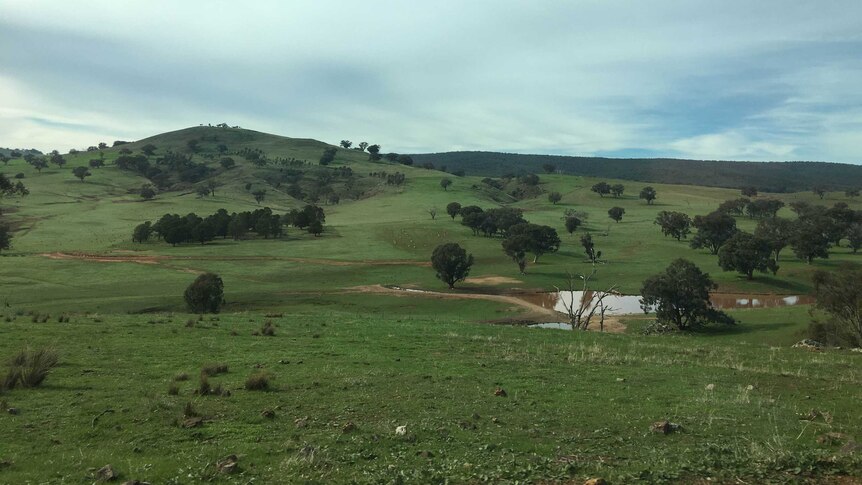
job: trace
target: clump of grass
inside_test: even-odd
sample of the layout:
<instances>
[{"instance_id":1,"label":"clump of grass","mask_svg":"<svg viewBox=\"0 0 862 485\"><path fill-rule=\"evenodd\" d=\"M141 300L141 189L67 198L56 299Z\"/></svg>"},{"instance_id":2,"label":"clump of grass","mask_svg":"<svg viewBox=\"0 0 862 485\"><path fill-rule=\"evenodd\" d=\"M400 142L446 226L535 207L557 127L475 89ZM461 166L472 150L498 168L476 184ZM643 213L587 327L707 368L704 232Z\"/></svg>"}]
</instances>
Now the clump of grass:
<instances>
[{"instance_id":1,"label":"clump of grass","mask_svg":"<svg viewBox=\"0 0 862 485\"><path fill-rule=\"evenodd\" d=\"M188 401L186 404L183 411L183 417L188 418L198 417L199 415L198 411L197 411L192 402Z\"/></svg>"},{"instance_id":2,"label":"clump of grass","mask_svg":"<svg viewBox=\"0 0 862 485\"><path fill-rule=\"evenodd\" d=\"M245 383L245 389L252 391L265 391L270 389L270 377L268 373L264 371L260 371L252 374L248 377Z\"/></svg>"},{"instance_id":3,"label":"clump of grass","mask_svg":"<svg viewBox=\"0 0 862 485\"><path fill-rule=\"evenodd\" d=\"M55 350L48 348L43 348L39 349L24 349L14 356L9 362L9 369L3 381L2 389L12 389L18 386L25 388L32 388L41 385L47 376L51 368L57 365L59 357Z\"/></svg>"},{"instance_id":4,"label":"clump of grass","mask_svg":"<svg viewBox=\"0 0 862 485\"><path fill-rule=\"evenodd\" d=\"M201 375L210 376L214 376L220 374L227 373L229 370L229 366L224 363L211 363L204 366L201 371Z\"/></svg>"},{"instance_id":5,"label":"clump of grass","mask_svg":"<svg viewBox=\"0 0 862 485\"><path fill-rule=\"evenodd\" d=\"M179 386L174 382L173 382L169 385L168 390L168 395L170 395L174 396L179 394Z\"/></svg>"},{"instance_id":6,"label":"clump of grass","mask_svg":"<svg viewBox=\"0 0 862 485\"><path fill-rule=\"evenodd\" d=\"M177 382L183 381L187 381L189 379L189 375L185 372L181 372L174 376L173 380Z\"/></svg>"},{"instance_id":7,"label":"clump of grass","mask_svg":"<svg viewBox=\"0 0 862 485\"><path fill-rule=\"evenodd\" d=\"M188 319L185 324L185 325L187 328L191 328L195 327L195 320L191 319Z\"/></svg>"},{"instance_id":8,"label":"clump of grass","mask_svg":"<svg viewBox=\"0 0 862 485\"><path fill-rule=\"evenodd\" d=\"M207 395L212 392L212 388L209 382L207 374L202 373L200 377L200 381L199 386L197 392L201 395Z\"/></svg>"},{"instance_id":9,"label":"clump of grass","mask_svg":"<svg viewBox=\"0 0 862 485\"><path fill-rule=\"evenodd\" d=\"M267 321L264 325L261 330L261 334L265 336L275 336L275 327L272 321Z\"/></svg>"}]
</instances>

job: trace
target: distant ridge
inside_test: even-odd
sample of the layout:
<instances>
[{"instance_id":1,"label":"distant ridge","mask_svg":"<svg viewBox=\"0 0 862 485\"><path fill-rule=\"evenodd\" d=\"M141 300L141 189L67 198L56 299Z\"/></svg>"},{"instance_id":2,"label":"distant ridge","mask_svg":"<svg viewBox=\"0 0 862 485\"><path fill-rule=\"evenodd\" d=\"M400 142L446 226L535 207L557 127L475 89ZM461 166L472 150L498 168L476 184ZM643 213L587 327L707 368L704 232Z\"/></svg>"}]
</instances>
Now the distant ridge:
<instances>
[{"instance_id":1,"label":"distant ridge","mask_svg":"<svg viewBox=\"0 0 862 485\"><path fill-rule=\"evenodd\" d=\"M604 178L612 178L655 183L684 184L731 188L753 186L763 192L792 192L809 190L816 186L822 186L829 190L842 190L850 188L862 188L862 166L827 162L748 162L695 160L664 158L640 159L517 154L476 151L457 151L452 152L411 155L417 164L433 163L437 167L445 166L449 172L462 170L469 175L501 176L507 173L533 172L541 173L545 164L553 164L559 173Z\"/></svg>"}]
</instances>

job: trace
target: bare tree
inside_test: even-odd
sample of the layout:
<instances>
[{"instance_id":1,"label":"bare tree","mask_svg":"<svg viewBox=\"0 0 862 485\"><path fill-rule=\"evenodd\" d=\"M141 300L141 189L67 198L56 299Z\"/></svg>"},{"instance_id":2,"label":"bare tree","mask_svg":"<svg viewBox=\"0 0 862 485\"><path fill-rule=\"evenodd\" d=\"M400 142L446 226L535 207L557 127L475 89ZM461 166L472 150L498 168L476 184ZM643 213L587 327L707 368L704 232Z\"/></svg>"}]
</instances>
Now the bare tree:
<instances>
[{"instance_id":1,"label":"bare tree","mask_svg":"<svg viewBox=\"0 0 862 485\"><path fill-rule=\"evenodd\" d=\"M600 331L604 332L604 322L606 313L615 310L605 300L612 296L619 296L618 285L614 284L603 290L595 290L590 288L590 283L597 271L594 264L589 275L568 273L565 288L555 287L560 294L560 299L566 311L573 330L588 330L593 318L598 317ZM568 292L572 297L570 301L566 299L563 292ZM576 293L582 294L580 300L575 302ZM580 280L580 288L577 287Z\"/></svg>"},{"instance_id":2,"label":"bare tree","mask_svg":"<svg viewBox=\"0 0 862 485\"><path fill-rule=\"evenodd\" d=\"M432 220L435 220L438 212L438 210L436 207L432 207L426 210L426 211L432 218Z\"/></svg>"}]
</instances>

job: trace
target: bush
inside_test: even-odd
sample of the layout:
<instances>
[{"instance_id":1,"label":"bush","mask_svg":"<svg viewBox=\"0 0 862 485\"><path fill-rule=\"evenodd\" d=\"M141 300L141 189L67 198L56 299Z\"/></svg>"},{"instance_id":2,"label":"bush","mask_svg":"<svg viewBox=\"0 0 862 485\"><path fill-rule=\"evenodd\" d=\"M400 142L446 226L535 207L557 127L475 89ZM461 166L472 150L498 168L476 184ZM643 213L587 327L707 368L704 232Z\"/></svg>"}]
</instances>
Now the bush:
<instances>
[{"instance_id":1,"label":"bush","mask_svg":"<svg viewBox=\"0 0 862 485\"><path fill-rule=\"evenodd\" d=\"M56 351L52 349L45 348L36 350L26 349L21 351L10 360L9 365L9 369L3 383L3 389L12 389L18 386L25 388L31 388L39 386L46 378L51 368L57 365L59 356Z\"/></svg>"},{"instance_id":2,"label":"bush","mask_svg":"<svg viewBox=\"0 0 862 485\"><path fill-rule=\"evenodd\" d=\"M270 377L268 373L262 371L251 374L247 379L245 383L245 389L252 391L258 391L262 390L265 391L270 389Z\"/></svg>"},{"instance_id":3,"label":"bush","mask_svg":"<svg viewBox=\"0 0 862 485\"><path fill-rule=\"evenodd\" d=\"M275 336L275 328L272 322L271 321L267 321L264 325L261 330L261 334L265 336Z\"/></svg>"},{"instance_id":4,"label":"bush","mask_svg":"<svg viewBox=\"0 0 862 485\"><path fill-rule=\"evenodd\" d=\"M193 283L188 286L184 293L184 298L190 310L196 313L217 313L224 302L223 294L224 290L223 280L217 275L212 273L206 273L197 277Z\"/></svg>"},{"instance_id":5,"label":"bush","mask_svg":"<svg viewBox=\"0 0 862 485\"><path fill-rule=\"evenodd\" d=\"M222 363L212 363L204 366L201 371L201 376L214 376L220 374L229 372L229 365Z\"/></svg>"}]
</instances>

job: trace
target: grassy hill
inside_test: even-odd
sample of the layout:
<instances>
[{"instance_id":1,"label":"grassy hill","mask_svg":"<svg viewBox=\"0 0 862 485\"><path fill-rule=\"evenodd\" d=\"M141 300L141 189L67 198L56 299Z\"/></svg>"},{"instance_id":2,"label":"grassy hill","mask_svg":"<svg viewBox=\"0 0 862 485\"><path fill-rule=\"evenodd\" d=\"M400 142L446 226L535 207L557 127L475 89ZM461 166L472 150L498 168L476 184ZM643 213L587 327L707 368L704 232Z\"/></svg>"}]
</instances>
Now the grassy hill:
<instances>
[{"instance_id":1,"label":"grassy hill","mask_svg":"<svg viewBox=\"0 0 862 485\"><path fill-rule=\"evenodd\" d=\"M731 310L738 326L683 335L645 336L638 331L648 321L642 316L623 317L617 334L531 329L517 323L539 319L539 311L516 298L562 285L567 273L589 271L578 237L589 230L607 261L598 269L597 284L618 284L624 293L637 294L642 281L680 256L691 260L717 280L719 291L743 296L808 294L813 271L860 263L847 247L832 248L830 258L808 265L786 253L777 276L757 274L753 281L719 270L715 256L663 236L653 221L661 209L704 215L740 192L712 186L652 183L659 195L653 206L636 198L644 183L601 178L626 185L622 198L600 197L589 189L599 178L562 174L542 175L531 196L516 201L488 188L479 176L458 177L438 171L368 159L367 153L338 149L333 163L323 168L316 162L330 145L237 129L194 127L102 150L106 164L82 182L72 176L71 167L87 164L98 152L68 154L66 167L51 165L39 173L19 158L0 168L7 176L21 173L31 195L3 199L4 219L16 227L12 249L0 254L0 361L24 347L55 347L61 362L41 387L0 393L0 407L17 409L17 414L0 412L0 428L13 432L0 442L0 483L93 481L94 470L110 462L123 479L175 484L201 481L310 483L353 482L575 482L600 475L614 483L768 482L858 483L862 460L851 444L862 439L862 419L855 407L862 397L862 354L848 351L811 352L789 347L805 335L810 306ZM323 172L350 169L361 195L325 204L326 228L320 238L291 227L284 238L217 239L206 244L131 243L132 227L167 213L208 215L223 207L231 213L267 206L277 213L304 206ZM451 201L486 207L518 207L529 221L554 226L564 239L559 252L544 256L523 275L501 249L499 238L482 238L444 213ZM136 155L147 143L157 146L151 163L171 150L211 169L202 180L187 183L173 173L154 200L142 200L137 191L149 178L114 165L124 147ZM432 249L443 242L458 242L476 257L470 279L448 292L428 264ZM185 314L182 291L200 272L218 272L224 280L226 304L219 316ZM832 191L823 200L805 191L758 196L831 205L839 201L861 210L861 202ZM230 371L209 379L231 395L195 395L202 366L225 363ZM257 370L270 373L273 388L267 392L244 390L245 379ZM290 170L300 171L303 197L293 197L276 178ZM564 210L585 212L586 224L573 235L564 234ZM665 419L683 426L668 436L650 432L651 423ZM215 462L237 453L240 472L220 474ZM392 186L376 174L399 172L405 175L404 183ZM615 224L606 213L612 205L626 208L624 219ZM188 403L203 421L184 428ZM199 197L195 188L216 181L215 195ZM240 155L258 149L268 161L260 165ZM275 337L259 335L267 320L275 326ZM265 187L267 197L258 205L250 192ZM391 290L387 286L432 290L434 294ZM751 231L756 221L740 216L738 226ZM234 157L236 166L224 170L220 157ZM546 200L552 190L564 195L557 205ZM444 176L454 181L447 191L439 183ZM332 178L339 192L345 180Z\"/></svg>"},{"instance_id":2,"label":"grassy hill","mask_svg":"<svg viewBox=\"0 0 862 485\"><path fill-rule=\"evenodd\" d=\"M662 158L650 159L631 159L520 154L464 151L412 155L417 164L431 163L452 172L462 171L470 175L499 176L509 173L517 174L525 172L542 173L544 164L553 164L560 173L600 178L611 178L654 183L699 185L715 187L738 188L753 186L764 192L800 192L810 190L815 186L820 186L833 190L856 189L862 187L862 166L846 164L815 162L747 162L691 160Z\"/></svg>"}]
</instances>

